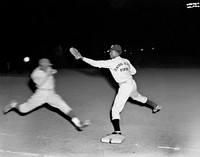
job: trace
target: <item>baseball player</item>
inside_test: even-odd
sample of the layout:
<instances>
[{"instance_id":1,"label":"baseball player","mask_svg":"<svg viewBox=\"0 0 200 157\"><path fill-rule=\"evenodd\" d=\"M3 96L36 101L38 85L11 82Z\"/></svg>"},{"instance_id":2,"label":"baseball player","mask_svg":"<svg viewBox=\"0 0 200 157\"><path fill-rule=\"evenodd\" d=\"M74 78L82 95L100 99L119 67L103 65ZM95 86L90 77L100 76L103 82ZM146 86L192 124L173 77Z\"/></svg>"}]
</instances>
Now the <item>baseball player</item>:
<instances>
[{"instance_id":1,"label":"baseball player","mask_svg":"<svg viewBox=\"0 0 200 157\"><path fill-rule=\"evenodd\" d=\"M8 113L11 109L16 109L22 113L27 113L40 106L44 104L45 103L47 103L53 107L57 108L70 118L71 121L74 125L78 131L82 131L84 127L88 126L90 123L89 119L83 122L80 119L75 116L74 112L70 106L55 92L55 85L54 74L58 71L54 69L53 70L52 65L48 59L44 58L43 58L39 60L39 66L31 73L31 77L34 83L36 84L37 88L33 95L25 102L21 104L19 104L14 100L13 100L7 105L5 107L3 111L4 114Z\"/></svg>"},{"instance_id":2,"label":"baseball player","mask_svg":"<svg viewBox=\"0 0 200 157\"><path fill-rule=\"evenodd\" d=\"M120 125L120 114L124 107L126 102L128 99L130 97L135 100L144 104L150 105L153 108L152 113L155 113L161 110L162 107L158 105L146 97L140 94L137 90L137 86L135 81L132 76L136 74L136 70L130 62L130 61L124 58L120 57L121 52L122 54L122 50L121 46L116 44L111 46L111 49L108 50L111 59L107 60L96 61L85 57L82 57L80 53L77 51L80 55L80 56L75 59L81 59L92 66L100 68L108 68L110 71L114 79L119 85L118 93L117 94L115 98L114 103L111 110L111 118L114 130L115 131L111 134L121 134Z\"/></svg>"}]
</instances>

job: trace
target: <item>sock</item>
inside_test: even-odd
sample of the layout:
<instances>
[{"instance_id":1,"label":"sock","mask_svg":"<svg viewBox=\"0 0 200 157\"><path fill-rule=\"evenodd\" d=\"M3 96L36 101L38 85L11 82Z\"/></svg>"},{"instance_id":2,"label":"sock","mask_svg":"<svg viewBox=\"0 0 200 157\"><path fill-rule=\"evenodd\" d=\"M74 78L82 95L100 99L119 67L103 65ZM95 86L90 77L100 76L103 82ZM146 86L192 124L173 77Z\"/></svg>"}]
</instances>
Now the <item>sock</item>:
<instances>
[{"instance_id":1,"label":"sock","mask_svg":"<svg viewBox=\"0 0 200 157\"><path fill-rule=\"evenodd\" d=\"M71 110L68 114L67 112L67 116L70 118L71 122L73 122L74 125L78 127L81 127L81 120L80 122L79 118L76 117L74 111Z\"/></svg>"},{"instance_id":2,"label":"sock","mask_svg":"<svg viewBox=\"0 0 200 157\"><path fill-rule=\"evenodd\" d=\"M148 99L147 100L146 104L147 104L153 107L154 108L155 108L159 105L157 104L152 101Z\"/></svg>"},{"instance_id":3,"label":"sock","mask_svg":"<svg viewBox=\"0 0 200 157\"><path fill-rule=\"evenodd\" d=\"M21 105L16 102L10 106L14 109L16 109L20 111L19 106Z\"/></svg>"},{"instance_id":4,"label":"sock","mask_svg":"<svg viewBox=\"0 0 200 157\"><path fill-rule=\"evenodd\" d=\"M14 101L11 101L10 106L13 108L15 108L19 105L18 102Z\"/></svg>"},{"instance_id":5,"label":"sock","mask_svg":"<svg viewBox=\"0 0 200 157\"><path fill-rule=\"evenodd\" d=\"M120 126L120 122L119 124L120 120L118 119L114 119L113 121L112 119L113 128L114 126L114 131L118 133L121 133Z\"/></svg>"},{"instance_id":6,"label":"sock","mask_svg":"<svg viewBox=\"0 0 200 157\"><path fill-rule=\"evenodd\" d=\"M77 117L73 117L71 120L77 127L81 127L81 125L80 121Z\"/></svg>"}]
</instances>

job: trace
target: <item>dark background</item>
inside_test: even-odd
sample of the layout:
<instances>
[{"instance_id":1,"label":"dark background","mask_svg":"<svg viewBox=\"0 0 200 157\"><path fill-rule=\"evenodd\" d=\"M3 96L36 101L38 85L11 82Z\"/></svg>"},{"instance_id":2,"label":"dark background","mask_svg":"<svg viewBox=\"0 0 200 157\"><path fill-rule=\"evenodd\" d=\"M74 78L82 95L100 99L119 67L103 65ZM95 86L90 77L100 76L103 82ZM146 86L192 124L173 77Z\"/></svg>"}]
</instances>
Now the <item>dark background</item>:
<instances>
[{"instance_id":1,"label":"dark background","mask_svg":"<svg viewBox=\"0 0 200 157\"><path fill-rule=\"evenodd\" d=\"M184 0L92 0L70 0L60 1L56 0L42 1L33 1L29 0L23 1L9 1L1 0L2 12L1 24L2 36L1 63L0 67L1 71L31 69L37 66L38 59L42 57L46 57L50 59L57 68L86 67L87 65L74 60L68 51L71 46L75 47L81 52L83 56L95 59L109 59L108 55L104 53L113 44L119 44L127 51L122 54L132 61L136 66L145 67L179 67L183 68L188 67L196 68L200 67L200 8L186 9L186 3L194 1ZM29 56L31 60L27 63L23 63L23 57Z\"/></svg>"}]
</instances>

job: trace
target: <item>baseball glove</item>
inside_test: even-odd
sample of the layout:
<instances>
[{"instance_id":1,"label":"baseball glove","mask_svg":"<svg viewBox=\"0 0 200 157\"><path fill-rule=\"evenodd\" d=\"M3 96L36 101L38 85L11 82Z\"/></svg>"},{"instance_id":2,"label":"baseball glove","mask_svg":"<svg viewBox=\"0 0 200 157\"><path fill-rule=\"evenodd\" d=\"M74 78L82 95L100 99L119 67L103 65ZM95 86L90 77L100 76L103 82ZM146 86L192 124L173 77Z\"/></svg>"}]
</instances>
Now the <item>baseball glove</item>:
<instances>
[{"instance_id":1,"label":"baseball glove","mask_svg":"<svg viewBox=\"0 0 200 157\"><path fill-rule=\"evenodd\" d=\"M76 60L77 58L77 60L82 58L82 54L81 56L80 52L77 52L79 51L75 48L71 47L69 50L71 53L75 58Z\"/></svg>"}]
</instances>

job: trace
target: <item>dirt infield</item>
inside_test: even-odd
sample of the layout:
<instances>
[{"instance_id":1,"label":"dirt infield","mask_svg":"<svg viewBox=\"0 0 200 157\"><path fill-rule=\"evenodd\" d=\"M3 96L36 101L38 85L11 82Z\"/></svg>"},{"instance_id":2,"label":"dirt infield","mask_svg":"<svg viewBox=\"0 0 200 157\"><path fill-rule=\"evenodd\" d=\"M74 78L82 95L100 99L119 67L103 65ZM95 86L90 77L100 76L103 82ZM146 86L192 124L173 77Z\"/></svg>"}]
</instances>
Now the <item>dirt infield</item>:
<instances>
[{"instance_id":1,"label":"dirt infield","mask_svg":"<svg viewBox=\"0 0 200 157\"><path fill-rule=\"evenodd\" d=\"M21 115L16 112L10 112L6 115L0 114L0 156L3 157L96 157L177 157L200 157L200 106L200 69L139 69L135 77L138 87L140 93L150 98L164 107L158 114L153 114L149 108L133 104L130 100L126 105L121 116L121 129L126 138L122 144L106 144L100 142L101 137L113 131L109 117L109 111L116 92L116 85L110 76L109 72L91 69L69 69L67 70L59 70L56 76L56 90L62 97L75 111L78 116L82 119L90 119L92 124L82 132L78 132L60 113L46 105L39 109L26 115ZM27 76L0 76L0 110L12 99L16 99L19 103L25 101L32 93L27 84L29 79Z\"/></svg>"}]
</instances>

